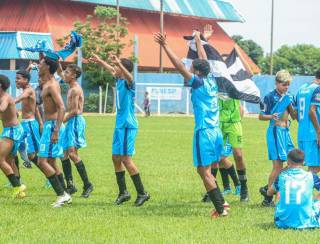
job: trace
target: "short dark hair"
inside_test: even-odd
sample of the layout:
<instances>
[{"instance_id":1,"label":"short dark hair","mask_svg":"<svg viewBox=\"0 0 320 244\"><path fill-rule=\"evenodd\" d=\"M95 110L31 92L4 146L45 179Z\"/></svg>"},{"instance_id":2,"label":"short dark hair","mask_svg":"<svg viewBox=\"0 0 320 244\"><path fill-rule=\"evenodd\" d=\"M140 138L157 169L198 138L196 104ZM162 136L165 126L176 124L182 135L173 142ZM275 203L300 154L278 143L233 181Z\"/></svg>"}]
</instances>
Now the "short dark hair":
<instances>
[{"instance_id":1,"label":"short dark hair","mask_svg":"<svg viewBox=\"0 0 320 244\"><path fill-rule=\"evenodd\" d=\"M320 79L320 69L318 70L317 70L315 74L316 78L316 79Z\"/></svg>"},{"instance_id":2,"label":"short dark hair","mask_svg":"<svg viewBox=\"0 0 320 244\"><path fill-rule=\"evenodd\" d=\"M58 61L53 59L46 56L44 59L46 64L49 66L49 70L50 74L54 74L57 71L58 67Z\"/></svg>"},{"instance_id":3,"label":"short dark hair","mask_svg":"<svg viewBox=\"0 0 320 244\"><path fill-rule=\"evenodd\" d=\"M28 80L28 83L30 81L31 77L30 73L28 71L24 70L19 70L15 73L18 75L20 75L24 78Z\"/></svg>"},{"instance_id":4,"label":"short dark hair","mask_svg":"<svg viewBox=\"0 0 320 244\"><path fill-rule=\"evenodd\" d=\"M133 70L133 62L130 60L125 58L121 58L121 60L120 60L122 65L131 73Z\"/></svg>"},{"instance_id":5,"label":"short dark hair","mask_svg":"<svg viewBox=\"0 0 320 244\"><path fill-rule=\"evenodd\" d=\"M305 155L303 151L299 149L294 149L290 151L288 155L288 159L292 161L294 163L298 164L302 164L304 163Z\"/></svg>"},{"instance_id":6,"label":"short dark hair","mask_svg":"<svg viewBox=\"0 0 320 244\"><path fill-rule=\"evenodd\" d=\"M0 88L2 88L2 90L6 91L10 86L10 81L8 77L4 75L0 75Z\"/></svg>"},{"instance_id":7,"label":"short dark hair","mask_svg":"<svg viewBox=\"0 0 320 244\"><path fill-rule=\"evenodd\" d=\"M67 67L68 68L72 70L72 72L76 74L76 78L79 78L81 76L82 72L81 68L75 64L68 64Z\"/></svg>"},{"instance_id":8,"label":"short dark hair","mask_svg":"<svg viewBox=\"0 0 320 244\"><path fill-rule=\"evenodd\" d=\"M210 72L210 65L208 61L203 59L194 59L192 63L194 70L199 71L201 76L204 77L206 77Z\"/></svg>"}]
</instances>

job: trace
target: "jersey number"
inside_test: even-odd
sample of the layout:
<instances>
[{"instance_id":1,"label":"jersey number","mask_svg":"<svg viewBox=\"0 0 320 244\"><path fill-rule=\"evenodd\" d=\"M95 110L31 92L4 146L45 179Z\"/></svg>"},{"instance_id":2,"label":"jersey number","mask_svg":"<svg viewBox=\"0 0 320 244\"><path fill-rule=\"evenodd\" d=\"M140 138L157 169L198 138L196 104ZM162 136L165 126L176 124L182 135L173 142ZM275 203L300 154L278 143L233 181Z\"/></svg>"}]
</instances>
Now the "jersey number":
<instances>
[{"instance_id":1,"label":"jersey number","mask_svg":"<svg viewBox=\"0 0 320 244\"><path fill-rule=\"evenodd\" d=\"M305 182L302 182L290 181L286 183L285 188L285 203L288 204L292 203L294 202L290 202L290 194L292 190L295 190L296 194L296 200L295 204L301 204L301 197L302 193L306 190L306 187Z\"/></svg>"},{"instance_id":2,"label":"jersey number","mask_svg":"<svg viewBox=\"0 0 320 244\"><path fill-rule=\"evenodd\" d=\"M299 101L299 118L300 120L304 119L305 111L305 104L306 106L305 102L305 98L303 97L304 98L300 98Z\"/></svg>"}]
</instances>

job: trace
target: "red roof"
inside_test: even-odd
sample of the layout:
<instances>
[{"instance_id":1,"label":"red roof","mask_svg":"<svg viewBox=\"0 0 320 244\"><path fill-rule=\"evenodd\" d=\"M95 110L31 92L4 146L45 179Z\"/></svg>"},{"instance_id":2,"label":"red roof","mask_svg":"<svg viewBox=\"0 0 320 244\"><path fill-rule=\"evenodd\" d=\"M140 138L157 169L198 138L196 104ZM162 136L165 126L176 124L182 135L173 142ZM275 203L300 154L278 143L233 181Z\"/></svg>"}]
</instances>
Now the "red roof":
<instances>
[{"instance_id":1,"label":"red roof","mask_svg":"<svg viewBox=\"0 0 320 244\"><path fill-rule=\"evenodd\" d=\"M14 31L47 32L52 33L53 39L55 40L68 34L76 21L85 21L86 16L93 13L94 5L80 3L60 0L1 0L0 7L0 31ZM128 19L129 24L128 28L129 32L126 42L133 39L135 33L138 37L138 57L140 69L156 70L159 65L159 47L153 40L152 33L159 31L159 15L155 13L150 13L141 11L125 9L121 9L121 14ZM184 58L187 52L186 41L181 37L184 35L190 35L191 29L202 29L205 24L212 24L214 31L214 35L210 41L221 54L229 54L235 45L234 41L229 37L217 23L206 19L165 15L164 21L165 31L167 33L169 44L179 57ZM247 55L243 55L254 72L259 74L260 70ZM173 66L164 54L164 68L173 68ZM123 56L130 56L133 51L133 47L129 47L124 50ZM58 49L57 42L54 46Z\"/></svg>"}]
</instances>

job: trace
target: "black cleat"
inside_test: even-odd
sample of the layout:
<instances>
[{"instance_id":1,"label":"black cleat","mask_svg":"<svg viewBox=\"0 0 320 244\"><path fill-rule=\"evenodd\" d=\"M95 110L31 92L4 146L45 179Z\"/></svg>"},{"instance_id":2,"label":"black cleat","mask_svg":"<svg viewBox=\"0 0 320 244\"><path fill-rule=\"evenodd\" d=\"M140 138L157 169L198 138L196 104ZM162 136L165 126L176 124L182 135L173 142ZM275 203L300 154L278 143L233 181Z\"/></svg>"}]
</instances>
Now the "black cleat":
<instances>
[{"instance_id":1,"label":"black cleat","mask_svg":"<svg viewBox=\"0 0 320 244\"><path fill-rule=\"evenodd\" d=\"M248 202L249 200L249 196L248 189L249 188L245 187L242 186L240 190L240 202Z\"/></svg>"},{"instance_id":2,"label":"black cleat","mask_svg":"<svg viewBox=\"0 0 320 244\"><path fill-rule=\"evenodd\" d=\"M207 193L205 194L204 195L201 201L205 203L210 202L211 202L211 201L208 194Z\"/></svg>"},{"instance_id":3,"label":"black cleat","mask_svg":"<svg viewBox=\"0 0 320 244\"><path fill-rule=\"evenodd\" d=\"M70 195L71 195L77 192L77 188L75 186L72 182L68 182L67 187L67 191L69 194Z\"/></svg>"},{"instance_id":4,"label":"black cleat","mask_svg":"<svg viewBox=\"0 0 320 244\"><path fill-rule=\"evenodd\" d=\"M259 191L262 196L267 197L269 196L267 194L268 186L264 186L260 188Z\"/></svg>"},{"instance_id":5,"label":"black cleat","mask_svg":"<svg viewBox=\"0 0 320 244\"><path fill-rule=\"evenodd\" d=\"M138 194L137 197L136 202L135 200L134 206L138 207L143 205L144 203L150 199L150 195L146 192L143 194Z\"/></svg>"},{"instance_id":6,"label":"black cleat","mask_svg":"<svg viewBox=\"0 0 320 244\"><path fill-rule=\"evenodd\" d=\"M81 197L86 198L88 198L93 190L94 189L92 184L91 184L87 186L86 185L83 189L83 193L82 191Z\"/></svg>"},{"instance_id":7,"label":"black cleat","mask_svg":"<svg viewBox=\"0 0 320 244\"><path fill-rule=\"evenodd\" d=\"M263 207L275 207L275 205L273 201L272 202L272 198L271 201L266 199L264 199L261 204Z\"/></svg>"},{"instance_id":8,"label":"black cleat","mask_svg":"<svg viewBox=\"0 0 320 244\"><path fill-rule=\"evenodd\" d=\"M118 197L117 198L114 203L114 204L119 205L120 205L125 202L130 200L131 198L131 196L129 192L128 191L124 191L124 193L119 193Z\"/></svg>"}]
</instances>

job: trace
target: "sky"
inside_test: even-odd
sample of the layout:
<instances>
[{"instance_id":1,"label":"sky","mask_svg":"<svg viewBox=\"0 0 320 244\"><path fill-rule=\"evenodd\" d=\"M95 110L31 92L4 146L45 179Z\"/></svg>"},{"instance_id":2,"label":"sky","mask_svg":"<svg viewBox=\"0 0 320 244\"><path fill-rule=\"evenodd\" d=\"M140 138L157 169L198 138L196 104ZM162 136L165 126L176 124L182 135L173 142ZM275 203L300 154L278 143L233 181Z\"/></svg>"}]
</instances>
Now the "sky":
<instances>
[{"instance_id":1,"label":"sky","mask_svg":"<svg viewBox=\"0 0 320 244\"><path fill-rule=\"evenodd\" d=\"M306 44L312 44L320 48L320 0L274 0L275 4L274 23L274 48L275 50L285 44L290 45L290 46L303 43ZM239 11L246 21L245 23L219 23L229 35L241 35L246 39L251 39L258 43L263 48L265 52L269 52L270 48L271 11L271 0L226 0L232 3L235 8Z\"/></svg>"}]
</instances>

